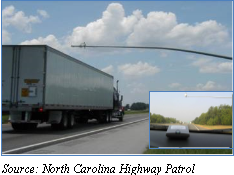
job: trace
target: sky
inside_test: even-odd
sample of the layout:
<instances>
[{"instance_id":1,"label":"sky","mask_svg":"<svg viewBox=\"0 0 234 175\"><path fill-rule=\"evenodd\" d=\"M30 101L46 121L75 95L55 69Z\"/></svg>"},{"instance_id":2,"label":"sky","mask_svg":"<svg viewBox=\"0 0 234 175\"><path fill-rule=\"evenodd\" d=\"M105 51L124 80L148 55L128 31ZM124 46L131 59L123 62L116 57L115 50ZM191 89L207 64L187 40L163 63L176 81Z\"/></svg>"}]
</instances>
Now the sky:
<instances>
[{"instance_id":1,"label":"sky","mask_svg":"<svg viewBox=\"0 0 234 175\"><path fill-rule=\"evenodd\" d=\"M184 122L189 122L200 116L203 113L207 112L210 107L213 106L220 106L221 104L225 105L224 104L232 106L232 92L187 92L187 97L185 97L185 92L150 92L150 112L156 114L160 114L164 116L165 117L171 117ZM229 98L213 98L215 97L231 97Z\"/></svg>"},{"instance_id":2,"label":"sky","mask_svg":"<svg viewBox=\"0 0 234 175\"><path fill-rule=\"evenodd\" d=\"M207 52L229 56L232 56L232 2L226 2L152 2L102 1L98 2L70 1L69 2L61 1L54 2L38 1L34 2L22 1L2 1L2 44L45 44L64 52L88 64L106 72L114 76L114 85L118 79L120 92L124 97L123 104L131 104L134 102L149 102L149 91L232 91L232 61L211 57L186 53L178 52L154 50L110 49L72 48L71 45L79 45L84 42L88 45L115 45L138 46L150 46L173 47Z\"/></svg>"}]
</instances>

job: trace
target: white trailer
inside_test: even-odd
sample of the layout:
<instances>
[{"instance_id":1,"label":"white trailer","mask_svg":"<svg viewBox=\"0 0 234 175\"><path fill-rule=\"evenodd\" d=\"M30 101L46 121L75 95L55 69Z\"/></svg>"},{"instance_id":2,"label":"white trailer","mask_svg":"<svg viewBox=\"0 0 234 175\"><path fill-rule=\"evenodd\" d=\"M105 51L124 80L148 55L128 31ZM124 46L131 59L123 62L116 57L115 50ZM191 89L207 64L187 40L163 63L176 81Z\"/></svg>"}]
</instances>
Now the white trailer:
<instances>
[{"instance_id":1,"label":"white trailer","mask_svg":"<svg viewBox=\"0 0 234 175\"><path fill-rule=\"evenodd\" d=\"M9 121L11 122L14 129L35 128L38 123L49 122L53 128L72 128L75 122L86 122L90 119L94 118L102 122L110 122L112 117L118 117L121 122L123 118L122 103L122 99L113 87L113 76L112 76L82 62L48 46L42 45L7 45L2 47L2 107L3 111L10 111L10 116Z\"/></svg>"}]
</instances>

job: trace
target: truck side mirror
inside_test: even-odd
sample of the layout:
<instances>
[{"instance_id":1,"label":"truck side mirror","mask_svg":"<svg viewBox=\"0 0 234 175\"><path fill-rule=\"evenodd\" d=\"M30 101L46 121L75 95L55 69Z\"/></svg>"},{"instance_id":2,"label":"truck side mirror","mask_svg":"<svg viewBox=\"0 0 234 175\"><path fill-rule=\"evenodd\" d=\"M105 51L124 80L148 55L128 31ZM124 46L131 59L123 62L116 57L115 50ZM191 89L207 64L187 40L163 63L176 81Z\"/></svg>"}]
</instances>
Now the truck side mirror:
<instances>
[{"instance_id":1,"label":"truck side mirror","mask_svg":"<svg viewBox=\"0 0 234 175\"><path fill-rule=\"evenodd\" d=\"M121 97L120 101L123 101L123 95L121 95Z\"/></svg>"}]
</instances>

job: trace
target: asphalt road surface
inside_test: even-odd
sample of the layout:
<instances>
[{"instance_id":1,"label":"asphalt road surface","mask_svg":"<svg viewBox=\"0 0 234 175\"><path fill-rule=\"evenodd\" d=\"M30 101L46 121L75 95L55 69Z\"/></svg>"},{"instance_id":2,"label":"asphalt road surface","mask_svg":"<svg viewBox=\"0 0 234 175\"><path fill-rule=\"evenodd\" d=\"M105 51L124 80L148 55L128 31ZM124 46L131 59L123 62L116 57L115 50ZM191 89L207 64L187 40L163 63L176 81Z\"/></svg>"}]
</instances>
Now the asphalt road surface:
<instances>
[{"instance_id":1,"label":"asphalt road surface","mask_svg":"<svg viewBox=\"0 0 234 175\"><path fill-rule=\"evenodd\" d=\"M195 124L175 124L171 123L173 124L168 123L164 124L159 123L157 124L151 124L151 127L157 129L167 129L169 125L181 125L188 126L189 130L193 130L197 131L204 130L208 130L208 129L194 125Z\"/></svg>"},{"instance_id":2,"label":"asphalt road surface","mask_svg":"<svg viewBox=\"0 0 234 175\"><path fill-rule=\"evenodd\" d=\"M193 124L188 124L189 130L198 130L196 131L203 130L208 130L208 129L197 126Z\"/></svg>"},{"instance_id":3,"label":"asphalt road surface","mask_svg":"<svg viewBox=\"0 0 234 175\"><path fill-rule=\"evenodd\" d=\"M14 154L22 153L49 154L141 154L145 149L148 144L149 139L148 114L136 114L132 115L125 115L123 122L118 122L117 120L113 120L113 122L108 124L100 124L95 121L92 121L86 124L77 124L73 129L60 131L58 130L52 130L50 126L45 124L38 127L38 129L33 131L14 131L9 124L2 125L2 153L5 154L13 153Z\"/></svg>"}]
</instances>

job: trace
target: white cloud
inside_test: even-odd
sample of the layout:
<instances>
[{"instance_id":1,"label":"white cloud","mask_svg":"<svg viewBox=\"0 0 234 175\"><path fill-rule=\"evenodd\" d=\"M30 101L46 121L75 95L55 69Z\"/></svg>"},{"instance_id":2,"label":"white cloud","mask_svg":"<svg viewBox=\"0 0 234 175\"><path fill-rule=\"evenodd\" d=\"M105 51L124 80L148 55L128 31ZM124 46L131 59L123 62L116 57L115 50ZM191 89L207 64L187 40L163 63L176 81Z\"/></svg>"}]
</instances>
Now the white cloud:
<instances>
[{"instance_id":1,"label":"white cloud","mask_svg":"<svg viewBox=\"0 0 234 175\"><path fill-rule=\"evenodd\" d=\"M41 19L37 16L30 15L28 16L22 11L17 11L13 5L5 7L2 11L2 36L3 44L9 44L11 41L11 34L7 29L11 27L17 28L16 29L26 33L31 33L32 31L32 25L41 22ZM44 10L40 10L40 15L45 17L47 13Z\"/></svg>"},{"instance_id":2,"label":"white cloud","mask_svg":"<svg viewBox=\"0 0 234 175\"><path fill-rule=\"evenodd\" d=\"M201 84L197 84L196 87L197 89L202 90L208 91L213 90L216 88L216 83L212 81L208 81L205 85L200 83Z\"/></svg>"},{"instance_id":3,"label":"white cloud","mask_svg":"<svg viewBox=\"0 0 234 175\"><path fill-rule=\"evenodd\" d=\"M112 65L110 65L102 69L102 71L107 73L113 75L113 73L114 69Z\"/></svg>"},{"instance_id":4,"label":"white cloud","mask_svg":"<svg viewBox=\"0 0 234 175\"><path fill-rule=\"evenodd\" d=\"M31 40L27 40L19 44L24 45L48 45L54 48L56 48L60 50L65 50L64 46L62 46L57 38L53 35L48 35L48 36L44 38L42 37L40 37L36 39Z\"/></svg>"},{"instance_id":5,"label":"white cloud","mask_svg":"<svg viewBox=\"0 0 234 175\"><path fill-rule=\"evenodd\" d=\"M142 13L141 10L137 9L128 16L125 15L125 11L123 7L120 3L110 3L106 9L102 14L102 17L94 21L90 22L85 26L76 26L69 35L63 37L63 41L59 44L69 48L71 44L78 45L84 42L88 45L143 45L147 46L151 45L162 46L188 47L199 46L208 46L216 44L226 45L230 40L226 27L213 20L201 22L194 25L182 23L178 23L176 14L170 12L156 11L149 12L145 17ZM4 14L12 14L14 10L11 8ZM166 56L164 53L162 56Z\"/></svg>"},{"instance_id":6,"label":"white cloud","mask_svg":"<svg viewBox=\"0 0 234 175\"><path fill-rule=\"evenodd\" d=\"M2 12L2 16L3 18L8 16L12 16L14 14L15 10L14 6L10 5L12 6L8 6L4 8Z\"/></svg>"},{"instance_id":7,"label":"white cloud","mask_svg":"<svg viewBox=\"0 0 234 175\"><path fill-rule=\"evenodd\" d=\"M215 62L210 59L205 59L201 58L197 60L192 63L192 66L198 67L199 68L199 72L202 73L231 73L232 71L232 62Z\"/></svg>"},{"instance_id":8,"label":"white cloud","mask_svg":"<svg viewBox=\"0 0 234 175\"><path fill-rule=\"evenodd\" d=\"M49 14L44 10L37 10L38 14L45 18L49 18Z\"/></svg>"},{"instance_id":9,"label":"white cloud","mask_svg":"<svg viewBox=\"0 0 234 175\"><path fill-rule=\"evenodd\" d=\"M184 87L180 89L183 91L215 91L224 90L224 91L228 90L227 88L221 85L216 83L217 82L211 81L207 81L205 84L199 83L194 87Z\"/></svg>"},{"instance_id":10,"label":"white cloud","mask_svg":"<svg viewBox=\"0 0 234 175\"><path fill-rule=\"evenodd\" d=\"M171 30L168 34L168 39L171 39L178 42L179 43L183 46L195 46L193 45L200 46L206 46L211 45L215 43L225 43L226 40L227 42L228 36L228 32L226 28L222 25L213 20L208 20L210 21L205 21L201 23L198 23L194 25L184 24L185 23L178 24L173 28Z\"/></svg>"},{"instance_id":11,"label":"white cloud","mask_svg":"<svg viewBox=\"0 0 234 175\"><path fill-rule=\"evenodd\" d=\"M134 64L132 64L130 63L119 66L118 67L119 71L125 75L123 76L126 76L130 78L137 78L146 76L150 76L155 74L159 72L160 72L160 68L156 67L158 66L153 66L145 62L146 63L144 63L140 61L138 63Z\"/></svg>"},{"instance_id":12,"label":"white cloud","mask_svg":"<svg viewBox=\"0 0 234 175\"><path fill-rule=\"evenodd\" d=\"M9 44L11 41L11 35L7 30L3 29L2 32L2 44Z\"/></svg>"},{"instance_id":13,"label":"white cloud","mask_svg":"<svg viewBox=\"0 0 234 175\"><path fill-rule=\"evenodd\" d=\"M213 20L207 21L193 25L186 24L182 23L178 23L176 19L176 15L172 13L158 12L150 12L146 18L142 18L134 27L134 29L127 39L127 45L147 45L170 46L182 47L201 46L205 46L224 43L228 40L228 32L226 28L222 25Z\"/></svg>"},{"instance_id":14,"label":"white cloud","mask_svg":"<svg viewBox=\"0 0 234 175\"><path fill-rule=\"evenodd\" d=\"M128 37L127 42L128 45L150 45L158 43L162 43L161 44L165 42L165 34L169 32L176 24L176 18L175 14L171 13L161 12L151 12L149 13L148 13L147 17L143 17L143 16L139 19L133 28L133 32L132 30L131 33Z\"/></svg>"},{"instance_id":15,"label":"white cloud","mask_svg":"<svg viewBox=\"0 0 234 175\"><path fill-rule=\"evenodd\" d=\"M178 23L176 16L176 14L170 12L154 11L148 13L146 17L144 17L141 11L137 9L129 16L125 16L125 12L123 6L118 3L111 3L103 13L101 18L87 24L86 26L82 27L81 26L74 28L72 34L66 38L70 44L80 44L85 42L89 45L94 44L100 45L105 44L116 44L139 45L175 46L177 47L206 46L216 44L227 43L228 39L229 41L227 28L213 20L206 21L192 25L185 23Z\"/></svg>"},{"instance_id":16,"label":"white cloud","mask_svg":"<svg viewBox=\"0 0 234 175\"><path fill-rule=\"evenodd\" d=\"M197 60L192 63L193 66L195 66L199 67L208 63L212 60L211 59L207 59L201 58Z\"/></svg>"},{"instance_id":17,"label":"white cloud","mask_svg":"<svg viewBox=\"0 0 234 175\"><path fill-rule=\"evenodd\" d=\"M9 6L5 8L4 7L2 14L2 21L3 27L13 26L19 30L20 30L27 33L31 33L32 28L32 24L36 23L40 23L41 22L38 16L34 16L30 15L31 16L26 16L24 12L22 11L16 11L14 6Z\"/></svg>"},{"instance_id":18,"label":"white cloud","mask_svg":"<svg viewBox=\"0 0 234 175\"><path fill-rule=\"evenodd\" d=\"M181 84L179 83L173 83L169 84L169 87L172 88L176 88L181 86Z\"/></svg>"},{"instance_id":19,"label":"white cloud","mask_svg":"<svg viewBox=\"0 0 234 175\"><path fill-rule=\"evenodd\" d=\"M67 41L71 44L80 44L84 42L86 42L88 45L93 44L108 44L106 43L112 44L116 43L119 36L122 34L123 30L121 24L122 21L124 16L124 10L121 4L116 3L112 3L107 7L106 11L104 11L101 19L97 19L96 21L88 23L85 27L81 27L79 26L75 28L74 28L72 33L69 37L68 35Z\"/></svg>"}]
</instances>

